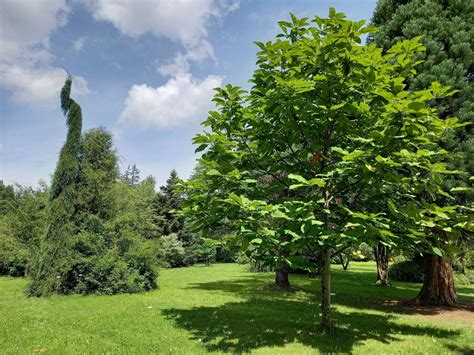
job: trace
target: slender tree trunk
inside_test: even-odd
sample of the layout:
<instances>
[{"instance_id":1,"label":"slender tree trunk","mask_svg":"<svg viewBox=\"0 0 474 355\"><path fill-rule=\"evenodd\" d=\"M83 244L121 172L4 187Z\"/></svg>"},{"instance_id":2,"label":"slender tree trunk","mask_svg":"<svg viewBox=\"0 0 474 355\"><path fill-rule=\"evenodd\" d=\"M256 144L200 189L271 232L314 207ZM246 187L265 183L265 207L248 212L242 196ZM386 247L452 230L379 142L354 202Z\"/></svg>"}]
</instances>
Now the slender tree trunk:
<instances>
[{"instance_id":1,"label":"slender tree trunk","mask_svg":"<svg viewBox=\"0 0 474 355\"><path fill-rule=\"evenodd\" d=\"M388 271L389 263L389 257L390 249L383 244L379 242L374 247L374 254L377 266L377 277L376 284L384 286L391 286L389 279Z\"/></svg>"},{"instance_id":2,"label":"slender tree trunk","mask_svg":"<svg viewBox=\"0 0 474 355\"><path fill-rule=\"evenodd\" d=\"M341 254L343 253L339 254L340 262L342 266L344 271L345 271L349 268L348 267L350 261L348 257L345 261L343 255Z\"/></svg>"},{"instance_id":3,"label":"slender tree trunk","mask_svg":"<svg viewBox=\"0 0 474 355\"><path fill-rule=\"evenodd\" d=\"M429 254L425 256L426 265L424 280L422 288L416 299L418 301L423 304L430 305L439 305L454 306L457 302L457 294L454 286L452 266L448 259L435 255Z\"/></svg>"},{"instance_id":4,"label":"slender tree trunk","mask_svg":"<svg viewBox=\"0 0 474 355\"><path fill-rule=\"evenodd\" d=\"M288 276L289 272L289 268L288 265L284 264L279 268L276 269L275 284L278 287L284 289L289 289L290 285Z\"/></svg>"},{"instance_id":5,"label":"slender tree trunk","mask_svg":"<svg viewBox=\"0 0 474 355\"><path fill-rule=\"evenodd\" d=\"M321 252L322 262L321 287L322 296L321 311L321 326L323 330L332 328L333 324L332 323L330 310L331 302L330 286L331 284L331 273L330 266L331 268L330 259L330 253L328 248L323 248Z\"/></svg>"}]
</instances>

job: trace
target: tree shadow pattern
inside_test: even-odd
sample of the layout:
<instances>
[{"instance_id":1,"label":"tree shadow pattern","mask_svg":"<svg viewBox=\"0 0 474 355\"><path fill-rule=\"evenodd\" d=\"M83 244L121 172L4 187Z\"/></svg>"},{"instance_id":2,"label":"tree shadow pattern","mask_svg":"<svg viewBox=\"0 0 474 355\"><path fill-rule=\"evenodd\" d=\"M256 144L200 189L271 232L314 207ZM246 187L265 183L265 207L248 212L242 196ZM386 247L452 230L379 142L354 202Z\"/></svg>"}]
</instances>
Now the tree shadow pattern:
<instances>
[{"instance_id":1,"label":"tree shadow pattern","mask_svg":"<svg viewBox=\"0 0 474 355\"><path fill-rule=\"evenodd\" d=\"M240 353L263 347L281 347L294 341L318 350L323 353L351 352L354 346L367 340L375 340L385 344L401 341L404 335L449 338L460 335L459 330L449 330L428 326L400 324L396 322L396 316L391 311L406 313L403 309L394 309L366 299L362 302L359 298L347 293L335 298L336 304L365 309L389 311L389 313L379 314L361 311L343 313L333 310L333 315L338 330L333 334L325 334L320 332L318 325L320 317L318 286L320 282L311 278L304 282L302 287L298 287L296 293L278 292L268 290L268 277L256 275L232 280L190 284L189 288L237 294L244 301L227 303L217 307L205 306L188 309L169 309L161 311L164 316L174 321L176 325L190 332L195 340L202 342L208 351L235 352Z\"/></svg>"},{"instance_id":2,"label":"tree shadow pattern","mask_svg":"<svg viewBox=\"0 0 474 355\"><path fill-rule=\"evenodd\" d=\"M256 298L241 302L231 302L218 307L197 307L190 309L172 309L164 310L163 314L168 318L174 320L176 324L192 333L194 339L201 341L209 351L246 352L262 347L284 346L289 343L297 342L316 349L323 353L350 352L356 344L371 339L387 344L401 340L402 335L427 335L439 338L447 338L459 335L459 331L453 330L445 330L432 327L403 325L393 322L393 316L356 312L347 313L333 312L334 317L338 327L334 334L322 334L317 326L319 319L319 312L317 304L299 301L260 299Z\"/></svg>"}]
</instances>

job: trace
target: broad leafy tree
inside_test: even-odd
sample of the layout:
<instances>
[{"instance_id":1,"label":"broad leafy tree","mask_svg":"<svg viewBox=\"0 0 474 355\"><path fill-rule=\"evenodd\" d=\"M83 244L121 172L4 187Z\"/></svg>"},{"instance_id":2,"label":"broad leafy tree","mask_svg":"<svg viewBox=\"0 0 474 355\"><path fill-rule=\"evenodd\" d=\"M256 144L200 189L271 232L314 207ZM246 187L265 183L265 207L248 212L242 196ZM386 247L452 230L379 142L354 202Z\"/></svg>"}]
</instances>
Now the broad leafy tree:
<instances>
[{"instance_id":1,"label":"broad leafy tree","mask_svg":"<svg viewBox=\"0 0 474 355\"><path fill-rule=\"evenodd\" d=\"M204 232L221 224L234 231L233 244L245 250L255 250L273 259L276 267L312 267L300 256L303 249L313 250L321 261L322 327L331 327L330 302L330 256L333 251L364 241L373 244L381 240L388 245L420 243L439 253L439 240L445 237L433 232L440 229L447 235L454 229L451 216L456 213L456 206L438 206L436 198L440 193L441 175L452 173L444 162L447 152L436 143L443 133L460 125L456 119L440 120L435 111L427 106L426 102L451 95L450 90L435 82L427 90L407 91L405 82L415 74L416 54L424 49L418 38L397 43L385 54L375 44L361 45L361 36L375 29L347 20L344 15L331 8L329 18L299 19L292 15L291 22L280 21L281 32L273 42L258 43L257 67L251 80L253 85L249 93L231 85L218 89L214 101L217 107L203 123L207 130L194 138L198 151L203 151L201 178L192 180L187 186L188 197L185 212L195 219L194 227Z\"/></svg>"},{"instance_id":2,"label":"broad leafy tree","mask_svg":"<svg viewBox=\"0 0 474 355\"><path fill-rule=\"evenodd\" d=\"M460 122L474 123L474 90L472 81L474 49L474 27L471 22L474 15L474 2L461 0L446 1L440 0L427 1L421 0L379 0L372 18L372 23L380 28L369 39L388 51L397 41L421 36L421 42L426 47L426 51L416 56L424 61L417 67L417 74L406 83L411 90L420 90L429 88L434 80L449 86L459 91L452 96L429 101L441 118L448 119L454 116L458 117ZM473 203L473 189L468 187L473 183L469 179L474 173L474 166L471 161L474 152L473 124L456 128L443 136L441 144L449 153L449 165L451 169L459 169L466 173L453 175L444 180L444 190L453 196L443 196L448 205L453 197L458 203L467 207ZM435 254L426 254L426 271L425 283L418 299L423 302L434 303L454 304L456 300L450 260ZM472 231L467 226L463 229L461 241L472 238ZM464 208L462 215L465 220L468 215L469 210ZM449 244L442 249L449 255ZM461 247L465 244L457 244Z\"/></svg>"}]
</instances>

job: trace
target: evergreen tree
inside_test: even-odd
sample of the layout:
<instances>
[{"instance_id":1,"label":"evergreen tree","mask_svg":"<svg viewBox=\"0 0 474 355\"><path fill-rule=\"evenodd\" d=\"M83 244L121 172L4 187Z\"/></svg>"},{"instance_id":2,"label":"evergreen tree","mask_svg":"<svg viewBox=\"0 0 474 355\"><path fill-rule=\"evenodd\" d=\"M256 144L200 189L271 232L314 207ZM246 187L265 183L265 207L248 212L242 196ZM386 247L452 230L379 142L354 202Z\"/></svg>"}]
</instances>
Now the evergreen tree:
<instances>
[{"instance_id":1,"label":"evergreen tree","mask_svg":"<svg viewBox=\"0 0 474 355\"><path fill-rule=\"evenodd\" d=\"M185 230L184 218L176 213L181 209L183 199L181 194L176 187L179 179L176 171L174 168L170 173L170 175L166 182L166 185L160 187L160 191L157 195L155 204L156 206L156 223L159 235L167 235L175 233L185 246L189 243L188 236Z\"/></svg>"},{"instance_id":2,"label":"evergreen tree","mask_svg":"<svg viewBox=\"0 0 474 355\"><path fill-rule=\"evenodd\" d=\"M122 173L121 180L125 183L126 183L131 186L136 186L140 181L140 172L138 168L137 169L136 164L131 165L133 166L128 165L127 168L123 174Z\"/></svg>"},{"instance_id":3,"label":"evergreen tree","mask_svg":"<svg viewBox=\"0 0 474 355\"><path fill-rule=\"evenodd\" d=\"M446 1L442 0L427 1L423 0L379 0L372 18L372 23L380 28L368 39L388 50L396 41L421 36L427 55L418 57L424 61L417 67L417 75L407 82L411 90L419 90L428 88L434 80L444 85L448 85L460 92L451 97L434 100L431 103L438 111L441 118L447 119L453 116L459 117L460 122L474 123L474 93L472 81L474 50L474 27L471 22L474 15L474 2L461 0ZM474 166L471 162L471 158L474 153L474 140L472 124L458 128L443 138L443 147L449 151L450 165L453 170L465 171L465 174L453 175L444 181L446 192L453 188L458 203L466 206L472 203L474 195L468 178L474 174ZM435 255L426 255L427 269L424 286L419 296L420 301L430 303L440 303L453 304L456 300L451 265L445 258ZM444 291L440 289L445 284Z\"/></svg>"},{"instance_id":4,"label":"evergreen tree","mask_svg":"<svg viewBox=\"0 0 474 355\"><path fill-rule=\"evenodd\" d=\"M81 137L81 119L80 107L69 97L71 81L68 77L61 96L63 111L67 113L69 130L67 140L61 152L57 168L53 178L50 204L49 225L42 241L41 249L33 270L33 279L29 288L29 294L37 296L48 295L52 293L79 293L83 294L94 293L111 294L127 292L139 292L155 288L157 274L153 255L142 245L140 236L130 227L123 225L114 193L118 177L117 156L113 147L111 134L102 128L90 130Z\"/></svg>"},{"instance_id":5,"label":"evergreen tree","mask_svg":"<svg viewBox=\"0 0 474 355\"><path fill-rule=\"evenodd\" d=\"M70 96L72 79L69 75L61 91L61 107L63 112L67 117L67 125L68 129L66 141L61 150L57 166L53 176L50 199L50 214L47 228L32 275L32 280L29 286L29 294L37 296L42 296L61 291L61 271L65 258L70 257L67 245L68 241L75 232L74 217L76 212L77 188L77 182L79 171L79 156L81 140L82 119L81 108Z\"/></svg>"}]
</instances>

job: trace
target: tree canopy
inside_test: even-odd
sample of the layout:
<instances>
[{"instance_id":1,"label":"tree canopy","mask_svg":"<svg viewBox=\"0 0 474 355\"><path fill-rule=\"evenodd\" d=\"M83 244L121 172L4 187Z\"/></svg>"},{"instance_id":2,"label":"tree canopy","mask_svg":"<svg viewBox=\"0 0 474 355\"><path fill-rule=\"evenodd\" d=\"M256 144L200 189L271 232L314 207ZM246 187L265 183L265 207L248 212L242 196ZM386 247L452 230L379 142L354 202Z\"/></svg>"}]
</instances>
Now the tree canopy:
<instances>
[{"instance_id":1,"label":"tree canopy","mask_svg":"<svg viewBox=\"0 0 474 355\"><path fill-rule=\"evenodd\" d=\"M323 326L330 326L329 305L330 284L329 265L330 251L362 241L370 243L381 240L388 245L426 242L433 252L439 253L435 230L441 229L447 232L453 230L451 216L456 213L457 206L438 206L436 197L446 193L440 188L443 175L458 173L447 168L447 152L439 144L440 137L448 130L462 126L456 118L442 120L427 103L453 94L452 90L435 82L426 90L409 91L405 83L416 75L417 54L425 49L418 38L395 43L385 54L376 44L362 45L361 36L375 30L372 26L364 27L364 21L356 22L347 20L343 14L331 9L328 18L300 19L292 15L291 22L279 21L281 31L273 42L256 43L260 49L250 92L231 85L218 89L213 101L218 109L212 112L203 124L208 130L193 139L198 151L203 151L201 179L196 179L187 185L189 199L186 212L195 219L195 228L205 230L212 226L224 224L233 230L235 237L232 242L245 250L258 250L260 254L269 254L277 266L312 267L299 253L304 247L321 254L325 271L322 279L323 303Z\"/></svg>"}]
</instances>

